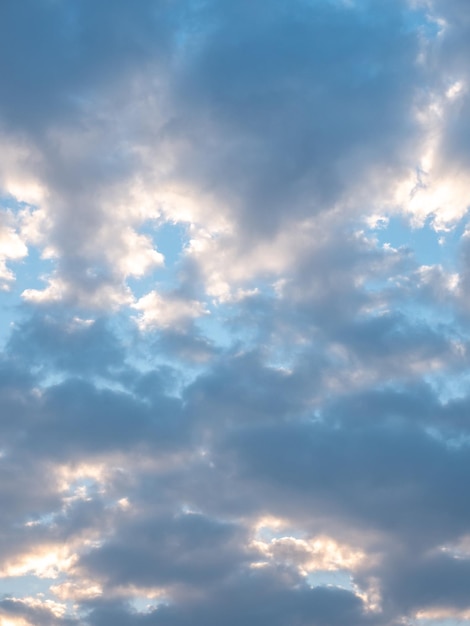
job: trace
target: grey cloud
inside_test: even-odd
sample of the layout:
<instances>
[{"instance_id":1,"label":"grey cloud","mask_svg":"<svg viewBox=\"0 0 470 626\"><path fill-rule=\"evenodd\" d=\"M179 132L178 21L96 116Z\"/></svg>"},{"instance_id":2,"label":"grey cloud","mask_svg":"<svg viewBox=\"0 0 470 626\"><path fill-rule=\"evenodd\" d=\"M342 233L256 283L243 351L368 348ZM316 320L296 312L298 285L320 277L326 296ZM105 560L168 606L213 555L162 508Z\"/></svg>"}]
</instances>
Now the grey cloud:
<instances>
[{"instance_id":1,"label":"grey cloud","mask_svg":"<svg viewBox=\"0 0 470 626\"><path fill-rule=\"evenodd\" d=\"M6 437L4 444L26 459L37 455L43 459L64 459L128 449L131 446L177 446L187 439L190 429L183 414L181 401L172 394L177 381L172 368L154 369L151 374L141 374L126 362L127 353L124 348L123 338L118 338L105 319L87 322L67 318L64 312L55 315L46 313L32 317L18 324L11 334L4 356L4 370L0 378L0 404L4 419L1 427ZM51 375L57 382L51 385Z\"/></svg>"},{"instance_id":2,"label":"grey cloud","mask_svg":"<svg viewBox=\"0 0 470 626\"><path fill-rule=\"evenodd\" d=\"M246 3L211 5L204 15L210 25L206 37L198 38L188 71L190 90L183 81L180 90L192 102L192 110L183 110L180 117L188 116L185 133L207 147L204 159L195 159L191 150L187 169L232 203L240 218L247 226L246 237L254 227L257 236L273 232L287 215L312 215L330 206L350 191L371 165L378 164L397 172L412 165L417 129L410 113L417 87L422 79L415 61L419 51L419 39L405 28L402 3L389 3L377 13L371 3L365 11L355 6L297 2L288 9L281 3L270 5L268 14L262 4L255 7ZM199 118L203 119L202 130L210 138L208 143L193 122ZM222 174L230 170L229 179Z\"/></svg>"},{"instance_id":3,"label":"grey cloud","mask_svg":"<svg viewBox=\"0 0 470 626\"><path fill-rule=\"evenodd\" d=\"M404 612L409 612L424 609L468 610L470 606L468 595L468 590L470 582L470 563L468 559L457 558L444 554L430 556L419 558L413 553L408 556L408 560L403 559L397 563L392 561L382 575L385 590L384 601Z\"/></svg>"},{"instance_id":4,"label":"grey cloud","mask_svg":"<svg viewBox=\"0 0 470 626\"><path fill-rule=\"evenodd\" d=\"M166 25L169 14L167 2L142 2L136 12L125 2L104 2L99 7L87 0L78 4L72 2L56 3L27 1L20 5L12 0L2 3L0 15L0 51L2 79L1 86L2 105L0 109L7 120L20 128L32 129L41 133L52 123L56 123L65 114L68 122L77 114L80 101L92 97L101 81L111 82L117 74L125 74L131 67L148 59L148 55L167 49L172 35Z\"/></svg>"},{"instance_id":5,"label":"grey cloud","mask_svg":"<svg viewBox=\"0 0 470 626\"><path fill-rule=\"evenodd\" d=\"M105 376L109 370L117 370L123 367L126 354L119 342L110 330L105 319L91 320L68 319L64 313L57 315L45 313L35 315L16 325L8 341L7 350L13 357L32 367L84 375L98 375Z\"/></svg>"},{"instance_id":6,"label":"grey cloud","mask_svg":"<svg viewBox=\"0 0 470 626\"><path fill-rule=\"evenodd\" d=\"M104 626L112 621L123 626L145 625L182 626L193 624L212 626L222 622L228 626L235 626L241 623L277 626L305 625L320 626L327 624L334 626L346 623L356 626L391 624L381 616L368 615L365 611L361 600L350 592L340 589L319 587L311 589L303 585L288 587L281 573L274 575L253 572L242 579L237 579L215 589L214 594L206 598L184 601L181 606L163 606L146 615L131 614L121 606L112 606L96 608L89 618L90 626Z\"/></svg>"},{"instance_id":7,"label":"grey cloud","mask_svg":"<svg viewBox=\"0 0 470 626\"><path fill-rule=\"evenodd\" d=\"M328 425L320 422L257 427L238 432L228 439L226 452L236 456L228 465L245 481L257 483L262 505L278 515L300 515L304 520L318 511L320 515L335 518L338 522L390 535L397 544L403 543L426 548L456 538L466 531L470 512L464 497L469 470L467 445L454 448L411 426L382 426L379 413L377 425L368 424L366 428ZM219 461L223 468L222 456Z\"/></svg>"},{"instance_id":8,"label":"grey cloud","mask_svg":"<svg viewBox=\"0 0 470 626\"><path fill-rule=\"evenodd\" d=\"M30 458L16 459L7 451L0 460L0 474L1 478L0 497L2 508L0 515L4 528L14 528L16 523L23 523L34 517L57 507L61 503L57 491L57 485L54 479L48 480L48 468L36 462ZM9 534L7 533L2 539L2 544L8 548Z\"/></svg>"},{"instance_id":9,"label":"grey cloud","mask_svg":"<svg viewBox=\"0 0 470 626\"><path fill-rule=\"evenodd\" d=\"M240 542L233 547L222 532L221 549L212 554L213 545L205 543L193 528L180 528L174 518L158 525L158 504L148 494L157 493L163 507L174 511L182 502L230 520L241 515L253 518L265 514L292 516L301 526L323 531L329 528L348 537L348 528L384 534L387 538L378 549L388 551L391 545L412 545L421 551L458 537L467 528L469 515L464 496L468 467L466 446L455 448L427 434L424 429L446 421L445 414L465 415L464 400L441 406L432 391L418 388L408 396L393 391L344 397L335 403L323 405L325 422L299 422L311 390L305 362L299 361L289 376L266 365L260 351L216 361L187 389L183 397L184 414L180 401L165 395L173 370L140 375L130 370L116 376L132 393L98 389L89 381L68 380L44 390L41 397L26 393L33 381L28 376L10 373L4 384L22 419L7 435L22 464L29 459L26 472L41 478L40 463L105 458L107 454L137 450L150 457L182 448L189 462L156 475L138 473L115 494L128 495L137 507L147 504L131 525L108 512L110 527L116 526L114 539L82 559L85 566L116 583L198 579L209 580L244 562L246 556ZM4 496L13 517L32 516L61 508L56 493L39 492L36 500L15 475L12 486L18 505ZM66 538L85 528L97 528L104 519L99 497L93 504L76 506L67 516L57 518ZM210 558L201 563L185 560L183 548L186 544L197 553L207 548ZM202 433L201 446L208 446L208 461L191 458ZM214 538L214 522L207 518L205 539ZM58 347L50 343L51 358L64 353L59 338ZM382 574L386 593L388 580L385 570ZM17 538L16 549L24 540ZM172 542L179 546L171 552ZM25 357L29 348L23 344Z\"/></svg>"},{"instance_id":10,"label":"grey cloud","mask_svg":"<svg viewBox=\"0 0 470 626\"><path fill-rule=\"evenodd\" d=\"M368 389L334 398L323 406L322 414L326 423L335 424L342 424L365 428L378 422L383 425L412 425L427 428L433 428L444 438L456 441L463 440L470 426L469 411L469 399L466 395L444 400L438 396L432 386L421 381L415 381L404 385L390 384L379 389Z\"/></svg>"},{"instance_id":11,"label":"grey cloud","mask_svg":"<svg viewBox=\"0 0 470 626\"><path fill-rule=\"evenodd\" d=\"M66 458L75 455L97 454L115 450L128 450L130 446L171 445L172 440L175 444L187 436L180 404L177 399L161 396L154 407L127 393L95 388L89 383L77 380L69 380L46 390L39 406L40 412L35 422L30 424L27 440L23 442L26 451L31 446L38 454Z\"/></svg>"},{"instance_id":12,"label":"grey cloud","mask_svg":"<svg viewBox=\"0 0 470 626\"><path fill-rule=\"evenodd\" d=\"M191 414L199 416L203 427L208 423L213 425L215 419L218 431L224 425L248 423L266 420L271 421L283 420L293 416L297 416L307 409L309 395L314 392L316 380L314 370L309 377L310 390L306 389L305 380L300 376L291 375L279 368L266 366L263 362L263 352L254 351L231 356L226 354L216 362L210 371L201 375L185 391L184 399Z\"/></svg>"},{"instance_id":13,"label":"grey cloud","mask_svg":"<svg viewBox=\"0 0 470 626\"><path fill-rule=\"evenodd\" d=\"M358 361L377 369L385 379L413 377L413 366L418 366L415 376L420 376L419 362L425 366L433 359L440 359L448 369L466 364L466 357L454 349L453 342L456 338L453 327L443 325L435 329L423 321L416 321L399 312L394 312L357 320L338 329L333 337L354 354Z\"/></svg>"},{"instance_id":14,"label":"grey cloud","mask_svg":"<svg viewBox=\"0 0 470 626\"><path fill-rule=\"evenodd\" d=\"M119 527L117 535L106 542L100 547L83 556L78 566L86 572L104 579L110 586L132 584L144 587L161 586L165 587L178 584L204 588L232 574L249 558L243 547L243 532L234 524L210 519L200 514L188 513L159 519L154 516L148 519L139 518Z\"/></svg>"}]
</instances>

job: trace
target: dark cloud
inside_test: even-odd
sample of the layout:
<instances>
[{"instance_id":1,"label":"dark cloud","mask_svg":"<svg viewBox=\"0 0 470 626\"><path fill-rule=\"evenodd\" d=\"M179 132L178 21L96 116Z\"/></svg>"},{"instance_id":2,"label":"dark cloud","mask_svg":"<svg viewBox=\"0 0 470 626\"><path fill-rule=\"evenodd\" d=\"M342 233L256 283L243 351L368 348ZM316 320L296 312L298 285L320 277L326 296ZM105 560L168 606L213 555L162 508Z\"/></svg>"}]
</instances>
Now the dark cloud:
<instances>
[{"instance_id":1,"label":"dark cloud","mask_svg":"<svg viewBox=\"0 0 470 626\"><path fill-rule=\"evenodd\" d=\"M215 593L208 598L190 600L180 606L162 606L147 615L133 614L118 606L96 608L89 618L90 626L103 626L111 621L124 626L143 625L185 626L194 623L210 626L222 623L233 626L241 623L280 626L308 624L315 626L326 624L338 625L346 623L356 626L370 624L376 626L387 623L381 616L372 617L366 614L361 600L350 592L336 588L309 588L303 585L287 588L281 574L274 575L253 572L240 579L216 588Z\"/></svg>"},{"instance_id":2,"label":"dark cloud","mask_svg":"<svg viewBox=\"0 0 470 626\"><path fill-rule=\"evenodd\" d=\"M470 563L468 559L454 557L443 553L422 558L410 558L398 563L392 563L390 569L384 576L385 588L385 601L405 612L418 609L427 609L468 610L470 603L468 596L468 588L470 581Z\"/></svg>"},{"instance_id":3,"label":"dark cloud","mask_svg":"<svg viewBox=\"0 0 470 626\"><path fill-rule=\"evenodd\" d=\"M95 320L67 319L67 315L57 316L47 314L35 316L17 325L10 336L7 349L10 354L26 363L31 367L49 369L72 374L95 375L105 376L109 370L117 370L123 367L126 354L104 319Z\"/></svg>"},{"instance_id":4,"label":"dark cloud","mask_svg":"<svg viewBox=\"0 0 470 626\"><path fill-rule=\"evenodd\" d=\"M173 36L166 23L171 15L168 2L142 2L137 12L124 2L106 2L98 7L87 0L78 4L70 2L27 1L19 5L13 1L8 0L2 4L0 15L0 65L2 77L0 88L4 121L18 128L42 132L65 116L69 123L83 102L94 97L98 86L115 80L116 76L126 75L137 64L149 61L153 55L165 52Z\"/></svg>"},{"instance_id":5,"label":"dark cloud","mask_svg":"<svg viewBox=\"0 0 470 626\"><path fill-rule=\"evenodd\" d=\"M173 398L160 397L155 407L145 403L128 393L99 389L88 383L72 379L50 388L46 391L40 404L41 410L34 423L30 425L29 434L30 440L24 442L25 447L34 446L38 453L68 457L74 454L91 454L128 448L133 446L158 445L171 445L171 440L177 441L186 436L180 402Z\"/></svg>"},{"instance_id":6,"label":"dark cloud","mask_svg":"<svg viewBox=\"0 0 470 626\"><path fill-rule=\"evenodd\" d=\"M192 107L178 111L187 138L204 147L203 158L196 159L192 149L187 156L185 170L232 205L235 218L245 224L247 241L253 229L258 237L277 229L286 217L315 215L347 197L367 172L369 176L380 175L382 167L390 174L413 165L418 130L413 119L412 106L423 77L416 60L420 50L419 37L406 26L404 3L387 3L378 10L372 2L365 7L324 2L315 4L299 1L287 7L284 3L249 5L245 3L208 3L202 7L203 34L188 43L188 68L179 90Z\"/></svg>"},{"instance_id":7,"label":"dark cloud","mask_svg":"<svg viewBox=\"0 0 470 626\"><path fill-rule=\"evenodd\" d=\"M336 518L339 524L356 525L370 532L379 531L390 535L397 544L402 542L426 548L458 537L466 531L470 512L463 496L469 471L467 446L463 443L456 447L411 426L381 425L381 413L377 412L376 425L369 422L365 428L333 425L321 422L313 422L260 427L237 431L229 442L226 453L237 454L229 467L236 468L243 480L256 482L264 499L263 506L282 517L292 511L294 516L313 517L318 510L324 516Z\"/></svg>"},{"instance_id":8,"label":"dark cloud","mask_svg":"<svg viewBox=\"0 0 470 626\"><path fill-rule=\"evenodd\" d=\"M232 356L224 355L207 374L203 374L190 386L184 392L188 410L200 417L203 427L207 422L212 424L215 418L218 431L221 424L248 423L266 420L283 420L301 413L307 409L309 396L315 390L315 372L309 378L309 389L301 376L295 376L280 368L266 366L263 362L263 355L255 351Z\"/></svg>"},{"instance_id":9,"label":"dark cloud","mask_svg":"<svg viewBox=\"0 0 470 626\"><path fill-rule=\"evenodd\" d=\"M164 519L140 519L120 527L117 536L82 558L79 565L95 575L102 577L112 585L132 584L143 587L162 586L181 584L205 587L232 574L249 558L243 547L243 535L234 524L220 522L195 513L187 513Z\"/></svg>"}]
</instances>

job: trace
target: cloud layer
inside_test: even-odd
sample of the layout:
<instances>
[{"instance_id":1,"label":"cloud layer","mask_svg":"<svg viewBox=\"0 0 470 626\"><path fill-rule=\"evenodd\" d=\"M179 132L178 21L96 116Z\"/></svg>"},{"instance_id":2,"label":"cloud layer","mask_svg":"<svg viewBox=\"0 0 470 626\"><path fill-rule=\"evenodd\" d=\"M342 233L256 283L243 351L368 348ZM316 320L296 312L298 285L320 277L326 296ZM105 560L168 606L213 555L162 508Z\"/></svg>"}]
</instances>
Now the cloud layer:
<instances>
[{"instance_id":1,"label":"cloud layer","mask_svg":"<svg viewBox=\"0 0 470 626\"><path fill-rule=\"evenodd\" d=\"M169 1L58 2L5 0L0 7L0 282L2 292L0 375L0 626L239 626L389 626L470 622L470 509L466 495L469 475L469 314L468 143L470 13L464 0L415 0Z\"/></svg>"}]
</instances>

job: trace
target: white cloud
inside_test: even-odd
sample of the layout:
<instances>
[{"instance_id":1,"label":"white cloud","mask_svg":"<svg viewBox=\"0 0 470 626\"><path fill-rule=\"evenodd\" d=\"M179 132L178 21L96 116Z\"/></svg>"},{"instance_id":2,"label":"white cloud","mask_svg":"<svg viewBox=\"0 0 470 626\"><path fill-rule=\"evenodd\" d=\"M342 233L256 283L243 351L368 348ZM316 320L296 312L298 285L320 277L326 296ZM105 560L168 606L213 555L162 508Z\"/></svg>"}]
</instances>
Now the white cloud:
<instances>
[{"instance_id":1,"label":"white cloud","mask_svg":"<svg viewBox=\"0 0 470 626\"><path fill-rule=\"evenodd\" d=\"M7 264L11 261L17 261L26 257L28 253L27 246L15 228L10 224L14 223L13 215L4 212L0 217L0 289L9 289L9 284L13 281L15 277L14 273Z\"/></svg>"},{"instance_id":2,"label":"white cloud","mask_svg":"<svg viewBox=\"0 0 470 626\"><path fill-rule=\"evenodd\" d=\"M141 312L136 319L138 325L141 330L148 330L153 328L157 328L177 330L183 330L191 321L209 313L204 304L198 301L188 299L172 294L160 294L156 291L152 291L141 298L133 305L133 308Z\"/></svg>"}]
</instances>

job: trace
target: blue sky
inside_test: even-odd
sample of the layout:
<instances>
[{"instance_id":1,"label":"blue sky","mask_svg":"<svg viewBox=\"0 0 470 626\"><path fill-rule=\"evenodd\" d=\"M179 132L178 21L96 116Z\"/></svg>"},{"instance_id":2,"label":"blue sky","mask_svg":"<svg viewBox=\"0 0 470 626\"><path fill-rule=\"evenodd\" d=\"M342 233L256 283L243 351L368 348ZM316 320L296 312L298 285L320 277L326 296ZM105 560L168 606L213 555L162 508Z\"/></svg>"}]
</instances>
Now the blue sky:
<instances>
[{"instance_id":1,"label":"blue sky","mask_svg":"<svg viewBox=\"0 0 470 626\"><path fill-rule=\"evenodd\" d=\"M451 626L470 623L470 443L470 230L468 225L470 146L470 8L465 0L102 0L2 0L0 16L0 626Z\"/></svg>"}]
</instances>

